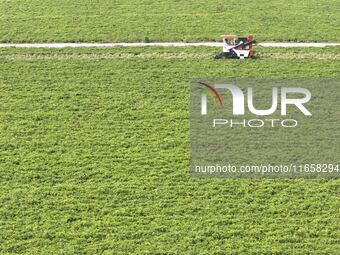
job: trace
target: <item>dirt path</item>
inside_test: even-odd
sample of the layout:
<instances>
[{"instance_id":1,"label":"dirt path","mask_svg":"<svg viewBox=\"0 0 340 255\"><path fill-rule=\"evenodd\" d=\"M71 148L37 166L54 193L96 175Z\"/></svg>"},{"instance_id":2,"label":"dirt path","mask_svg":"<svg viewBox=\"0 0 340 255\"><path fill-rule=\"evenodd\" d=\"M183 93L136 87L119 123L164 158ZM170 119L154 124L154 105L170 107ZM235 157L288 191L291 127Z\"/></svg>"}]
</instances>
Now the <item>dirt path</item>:
<instances>
[{"instance_id":1,"label":"dirt path","mask_svg":"<svg viewBox=\"0 0 340 255\"><path fill-rule=\"evenodd\" d=\"M19 48L64 48L71 47L75 48L88 47L134 47L149 46L172 47L178 47L199 46L218 47L222 47L222 42L197 42L193 43L177 42L163 42L143 43L139 43L134 43L0 43L0 48L14 47ZM340 46L340 43L320 42L266 42L261 42L257 44L258 46L269 47L317 47L336 46Z\"/></svg>"}]
</instances>

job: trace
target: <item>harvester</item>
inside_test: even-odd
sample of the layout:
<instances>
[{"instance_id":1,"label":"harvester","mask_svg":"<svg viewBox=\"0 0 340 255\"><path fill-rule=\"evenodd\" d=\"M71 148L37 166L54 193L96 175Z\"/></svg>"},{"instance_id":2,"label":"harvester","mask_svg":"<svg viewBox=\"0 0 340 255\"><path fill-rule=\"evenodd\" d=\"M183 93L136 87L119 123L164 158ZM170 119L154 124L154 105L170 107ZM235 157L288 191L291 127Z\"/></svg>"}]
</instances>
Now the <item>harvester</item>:
<instances>
[{"instance_id":1,"label":"harvester","mask_svg":"<svg viewBox=\"0 0 340 255\"><path fill-rule=\"evenodd\" d=\"M214 56L215 59L228 58L239 58L237 59L253 58L255 53L252 46L256 42L253 39L252 33L247 36L249 37L239 37L235 35L222 35L223 41L223 52L219 53Z\"/></svg>"}]
</instances>

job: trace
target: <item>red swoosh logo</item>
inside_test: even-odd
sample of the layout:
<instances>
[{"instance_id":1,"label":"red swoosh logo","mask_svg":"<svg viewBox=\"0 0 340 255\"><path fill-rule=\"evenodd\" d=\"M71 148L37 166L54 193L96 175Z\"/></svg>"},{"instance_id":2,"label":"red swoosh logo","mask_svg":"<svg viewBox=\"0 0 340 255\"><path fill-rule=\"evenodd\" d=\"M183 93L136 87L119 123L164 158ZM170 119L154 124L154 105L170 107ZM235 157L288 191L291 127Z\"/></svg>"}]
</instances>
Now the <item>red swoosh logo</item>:
<instances>
[{"instance_id":1,"label":"red swoosh logo","mask_svg":"<svg viewBox=\"0 0 340 255\"><path fill-rule=\"evenodd\" d=\"M208 88L214 93L218 100L221 107L222 107L222 100L220 96L216 90L215 89L215 88L210 85L206 83L201 82L197 82L200 84Z\"/></svg>"}]
</instances>

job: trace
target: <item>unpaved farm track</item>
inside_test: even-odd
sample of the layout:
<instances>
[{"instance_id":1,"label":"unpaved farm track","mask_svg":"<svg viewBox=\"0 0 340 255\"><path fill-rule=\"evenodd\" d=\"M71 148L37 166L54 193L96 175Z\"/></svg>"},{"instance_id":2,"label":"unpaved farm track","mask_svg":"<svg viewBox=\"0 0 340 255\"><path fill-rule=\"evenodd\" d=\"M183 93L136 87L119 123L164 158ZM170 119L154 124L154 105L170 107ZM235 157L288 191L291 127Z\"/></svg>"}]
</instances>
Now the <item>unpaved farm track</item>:
<instances>
[{"instance_id":1,"label":"unpaved farm track","mask_svg":"<svg viewBox=\"0 0 340 255\"><path fill-rule=\"evenodd\" d=\"M135 43L0 43L0 48L16 47L17 48L65 48L69 47L73 48L92 47L102 47L106 48L115 47L142 47L146 46L171 47L182 47L197 46L218 47L222 47L222 42L197 42L193 43L179 42L159 42L147 43L137 42ZM266 47L282 47L286 48L291 47L317 47L336 46L340 46L340 43L322 42L261 42L255 45Z\"/></svg>"}]
</instances>

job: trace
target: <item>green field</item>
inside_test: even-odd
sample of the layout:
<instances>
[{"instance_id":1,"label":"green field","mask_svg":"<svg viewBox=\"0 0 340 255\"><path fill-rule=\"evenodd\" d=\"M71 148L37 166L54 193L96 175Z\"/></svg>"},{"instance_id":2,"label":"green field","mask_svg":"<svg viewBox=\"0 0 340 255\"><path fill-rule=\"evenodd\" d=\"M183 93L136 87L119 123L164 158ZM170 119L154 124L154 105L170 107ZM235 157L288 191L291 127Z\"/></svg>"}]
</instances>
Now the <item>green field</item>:
<instances>
[{"instance_id":1,"label":"green field","mask_svg":"<svg viewBox=\"0 0 340 255\"><path fill-rule=\"evenodd\" d=\"M160 41L201 41L220 40L220 34L233 33L240 35L254 34L256 39L260 41L340 41L338 31L340 16L340 2L336 0L304 0L300 1L288 0L260 0L256 1L242 0L233 0L229 1L217 0L210 1L204 0L193 0L187 1L165 0L156 1L144 0L137 1L127 0L101 1L85 0L81 1L67 0L54 1L50 0L0 0L0 42L49 42L53 41L72 42L94 41L107 42Z\"/></svg>"},{"instance_id":2,"label":"green field","mask_svg":"<svg viewBox=\"0 0 340 255\"><path fill-rule=\"evenodd\" d=\"M198 77L269 77L339 77L340 59L340 47L317 49L283 49L257 48L258 58L253 61L215 61L210 58L216 49L200 48L125 48L103 49L0 49L0 187L0 254L24 253L31 254L162 254L335 254L340 250L339 237L339 180L281 179L277 180L235 179L198 179L189 175L189 81ZM334 147L334 155L339 155L339 147Z\"/></svg>"}]
</instances>

